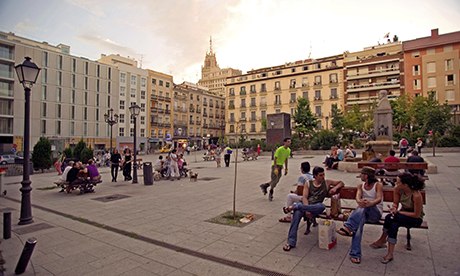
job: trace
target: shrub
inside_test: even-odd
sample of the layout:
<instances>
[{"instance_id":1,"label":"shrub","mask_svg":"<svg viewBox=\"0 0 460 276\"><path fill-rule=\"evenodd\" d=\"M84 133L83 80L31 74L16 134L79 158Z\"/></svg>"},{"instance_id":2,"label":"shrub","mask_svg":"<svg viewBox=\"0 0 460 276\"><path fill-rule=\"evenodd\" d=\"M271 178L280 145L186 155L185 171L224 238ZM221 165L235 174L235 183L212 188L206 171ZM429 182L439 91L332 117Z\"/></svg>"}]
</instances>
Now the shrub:
<instances>
[{"instance_id":1,"label":"shrub","mask_svg":"<svg viewBox=\"0 0 460 276\"><path fill-rule=\"evenodd\" d=\"M87 148L85 147L81 152L80 157L80 161L85 164L87 163L89 159L93 158L93 150L91 148Z\"/></svg>"},{"instance_id":2,"label":"shrub","mask_svg":"<svg viewBox=\"0 0 460 276\"><path fill-rule=\"evenodd\" d=\"M71 158L73 157L73 153L71 148L69 147L67 148L65 148L63 152L63 154L64 154L66 158Z\"/></svg>"},{"instance_id":3,"label":"shrub","mask_svg":"<svg viewBox=\"0 0 460 276\"><path fill-rule=\"evenodd\" d=\"M77 144L74 149L73 152L73 157L77 159L78 160L82 161L82 159L81 155L82 151L86 148L86 143L81 139Z\"/></svg>"},{"instance_id":4,"label":"shrub","mask_svg":"<svg viewBox=\"0 0 460 276\"><path fill-rule=\"evenodd\" d=\"M52 166L51 151L51 145L50 141L46 138L42 136L34 147L32 157L33 166L35 170L41 170L48 169Z\"/></svg>"},{"instance_id":5,"label":"shrub","mask_svg":"<svg viewBox=\"0 0 460 276\"><path fill-rule=\"evenodd\" d=\"M445 137L441 137L437 144L440 147L456 147L460 146L460 140L458 137L448 136L443 136Z\"/></svg>"},{"instance_id":6,"label":"shrub","mask_svg":"<svg viewBox=\"0 0 460 276\"><path fill-rule=\"evenodd\" d=\"M318 132L317 132L313 138L311 142L311 149L315 150L320 149L327 150L331 148L333 146L338 144L339 142L338 136L335 132L326 130L322 130Z\"/></svg>"}]
</instances>

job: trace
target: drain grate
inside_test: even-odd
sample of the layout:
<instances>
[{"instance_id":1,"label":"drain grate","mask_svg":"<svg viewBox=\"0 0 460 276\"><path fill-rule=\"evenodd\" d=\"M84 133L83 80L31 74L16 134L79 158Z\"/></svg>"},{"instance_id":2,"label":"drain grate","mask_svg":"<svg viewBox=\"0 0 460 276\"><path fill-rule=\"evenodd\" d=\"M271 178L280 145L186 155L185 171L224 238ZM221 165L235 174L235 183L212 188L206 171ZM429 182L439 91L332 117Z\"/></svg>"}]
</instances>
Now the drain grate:
<instances>
[{"instance_id":1,"label":"drain grate","mask_svg":"<svg viewBox=\"0 0 460 276\"><path fill-rule=\"evenodd\" d=\"M102 197L94 198L92 199L98 201L103 202L109 202L126 198L129 198L130 196L118 194L115 194L113 195L106 196Z\"/></svg>"},{"instance_id":2,"label":"drain grate","mask_svg":"<svg viewBox=\"0 0 460 276\"><path fill-rule=\"evenodd\" d=\"M198 180L203 181L210 181L215 180L220 178L214 177L198 177Z\"/></svg>"},{"instance_id":3,"label":"drain grate","mask_svg":"<svg viewBox=\"0 0 460 276\"><path fill-rule=\"evenodd\" d=\"M31 233L42 230L47 229L54 228L54 226L44 223L39 223L37 224L25 227L13 229L12 231L20 235L22 235Z\"/></svg>"}]
</instances>

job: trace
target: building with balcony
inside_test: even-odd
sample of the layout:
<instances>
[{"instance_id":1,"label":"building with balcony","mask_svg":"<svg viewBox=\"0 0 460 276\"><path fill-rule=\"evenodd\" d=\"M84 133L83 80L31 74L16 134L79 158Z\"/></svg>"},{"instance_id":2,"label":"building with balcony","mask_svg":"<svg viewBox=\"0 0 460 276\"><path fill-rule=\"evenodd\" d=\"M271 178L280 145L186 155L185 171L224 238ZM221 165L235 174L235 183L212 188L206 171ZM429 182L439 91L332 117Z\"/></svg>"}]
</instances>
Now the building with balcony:
<instances>
[{"instance_id":1,"label":"building with balcony","mask_svg":"<svg viewBox=\"0 0 460 276\"><path fill-rule=\"evenodd\" d=\"M403 62L402 45L399 41L381 45L366 48L362 51L344 54L345 100L345 106L346 110L350 110L354 105L359 105L361 111L368 111L378 100L378 92L381 90L387 90L389 100L399 97L402 93L404 85L404 79L400 77L404 72Z\"/></svg>"},{"instance_id":2,"label":"building with balcony","mask_svg":"<svg viewBox=\"0 0 460 276\"><path fill-rule=\"evenodd\" d=\"M76 144L81 138L95 150L109 148L110 140L110 128L104 121L104 112L111 107L118 111L119 70L114 66L70 55L70 46L60 44L56 46L44 42L40 42L17 36L13 33L0 32L0 152L9 152L15 144L18 151L23 151L24 115L24 89L17 79L15 73L14 66L23 62L26 56L31 57L33 62L41 69L38 79L31 92L31 126L30 133L31 137L30 146L34 146L40 137L46 137L50 139L53 151L61 151L66 147Z\"/></svg>"},{"instance_id":3,"label":"building with balcony","mask_svg":"<svg viewBox=\"0 0 460 276\"><path fill-rule=\"evenodd\" d=\"M404 51L405 87L405 91L412 96L427 96L429 92L435 92L436 97L440 103L446 102L452 109L455 124L460 122L460 88L459 84L460 66L460 31L446 34L439 34L438 29L433 29L430 36L402 42L402 46Z\"/></svg>"},{"instance_id":4,"label":"building with balcony","mask_svg":"<svg viewBox=\"0 0 460 276\"><path fill-rule=\"evenodd\" d=\"M293 115L296 109L298 98L305 98L309 100L311 110L320 120L317 128L326 128L332 105L336 104L343 111L343 95L344 90L343 79L343 54L319 59L310 59L287 63L282 65L252 70L243 75L228 78L226 86L226 126L225 133L229 138L229 142L234 143L242 132L250 139L266 139L267 114L280 113L284 112ZM295 124L291 116L291 125L294 130Z\"/></svg>"},{"instance_id":5,"label":"building with balcony","mask_svg":"<svg viewBox=\"0 0 460 276\"><path fill-rule=\"evenodd\" d=\"M221 96L225 95L225 84L227 77L235 76L242 74L241 70L234 69L230 68L225 68L221 69L217 63L216 56L212 48L212 39L210 39L210 51L206 53L204 64L201 69L202 74L201 78L198 82L199 85L208 88L210 92L215 93Z\"/></svg>"},{"instance_id":6,"label":"building with balcony","mask_svg":"<svg viewBox=\"0 0 460 276\"><path fill-rule=\"evenodd\" d=\"M177 103L174 98L174 89L173 76L152 70L148 70L148 82L147 86L148 96L148 107L149 111L148 116L149 117L148 124L149 141L150 145L155 147L164 143L164 139L169 135L170 136L173 132L172 121L177 111L171 107Z\"/></svg>"},{"instance_id":7,"label":"building with balcony","mask_svg":"<svg viewBox=\"0 0 460 276\"><path fill-rule=\"evenodd\" d=\"M118 128L117 143L117 147L121 150L126 147L134 148L132 136L134 136L134 121L130 114L129 107L136 104L140 106L140 113L137 119L137 131L136 135L138 144L136 148L141 152L147 151L148 124L148 120L147 116L148 112L147 89L148 71L138 67L137 61L128 57L112 54L108 55L102 54L98 62L113 66L118 69L118 100L117 107L119 118L118 124L115 126Z\"/></svg>"}]
</instances>

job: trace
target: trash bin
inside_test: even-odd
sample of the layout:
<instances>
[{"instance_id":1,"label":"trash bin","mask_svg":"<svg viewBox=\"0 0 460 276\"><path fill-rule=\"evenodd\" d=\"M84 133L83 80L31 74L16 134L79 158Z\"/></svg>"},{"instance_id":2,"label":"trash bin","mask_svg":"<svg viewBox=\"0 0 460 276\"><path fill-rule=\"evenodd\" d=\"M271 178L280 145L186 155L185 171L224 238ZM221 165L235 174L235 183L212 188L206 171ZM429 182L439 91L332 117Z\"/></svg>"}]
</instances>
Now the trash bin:
<instances>
[{"instance_id":1,"label":"trash bin","mask_svg":"<svg viewBox=\"0 0 460 276\"><path fill-rule=\"evenodd\" d=\"M153 171L152 162L144 162L143 165L143 171L144 185L153 185Z\"/></svg>"}]
</instances>

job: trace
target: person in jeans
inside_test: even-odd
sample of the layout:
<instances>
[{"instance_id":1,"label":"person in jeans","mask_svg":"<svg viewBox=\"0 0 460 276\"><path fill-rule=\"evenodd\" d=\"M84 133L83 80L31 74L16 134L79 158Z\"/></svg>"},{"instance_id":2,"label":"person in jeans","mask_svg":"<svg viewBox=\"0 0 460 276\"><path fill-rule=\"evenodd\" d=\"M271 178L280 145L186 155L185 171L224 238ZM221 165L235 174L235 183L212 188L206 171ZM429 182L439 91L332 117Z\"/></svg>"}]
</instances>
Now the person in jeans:
<instances>
[{"instance_id":1,"label":"person in jeans","mask_svg":"<svg viewBox=\"0 0 460 276\"><path fill-rule=\"evenodd\" d=\"M283 251L289 251L296 246L297 237L297 233L300 221L306 215L311 218L320 214L325 210L325 206L323 203L324 198L328 195L336 194L340 188L344 187L344 183L342 181L332 180L326 180L325 175L324 168L320 167L315 167L313 170L314 181L309 182L308 186L305 186L303 190L302 202L294 204L285 209L289 212L294 211L288 235L288 243L283 246Z\"/></svg>"},{"instance_id":2,"label":"person in jeans","mask_svg":"<svg viewBox=\"0 0 460 276\"><path fill-rule=\"evenodd\" d=\"M398 176L394 190L394 196L393 203L390 209L390 214L386 215L381 237L376 241L370 245L373 249L384 248L387 241L388 245L387 253L381 260L382 264L387 264L393 260L394 249L397 241L397 236L399 227L418 227L422 224L424 215L423 208L423 199L421 191L425 187L423 180L418 175L414 175L408 172L404 172ZM397 210L400 203L401 205L401 209Z\"/></svg>"},{"instance_id":3,"label":"person in jeans","mask_svg":"<svg viewBox=\"0 0 460 276\"><path fill-rule=\"evenodd\" d=\"M274 160L272 164L271 171L271 181L268 183L264 183L260 185L260 187L264 195L268 194L267 193L268 187L270 187L269 197L268 198L271 202L273 199L274 190L279 181L281 177L281 172L284 164L285 167L284 175L287 175L288 171L288 160L291 154L291 150L289 147L291 144L291 138L285 138L283 141L284 144L277 149L274 155Z\"/></svg>"},{"instance_id":4,"label":"person in jeans","mask_svg":"<svg viewBox=\"0 0 460 276\"><path fill-rule=\"evenodd\" d=\"M363 183L358 185L357 189L356 200L358 207L353 211L351 215L341 228L337 231L340 235L352 237L351 247L349 253L351 263L359 264L361 261L361 243L364 225L366 222L377 223L381 218L383 211L383 185L375 178L375 170L370 167L363 167L361 171L360 177Z\"/></svg>"},{"instance_id":5,"label":"person in jeans","mask_svg":"<svg viewBox=\"0 0 460 276\"><path fill-rule=\"evenodd\" d=\"M111 155L110 159L111 163L111 170L112 182L116 182L117 177L118 173L119 166L121 159L121 155L119 154L117 149L114 149L112 154Z\"/></svg>"}]
</instances>

